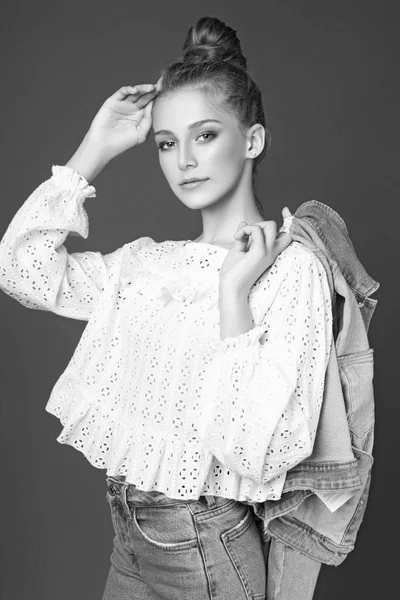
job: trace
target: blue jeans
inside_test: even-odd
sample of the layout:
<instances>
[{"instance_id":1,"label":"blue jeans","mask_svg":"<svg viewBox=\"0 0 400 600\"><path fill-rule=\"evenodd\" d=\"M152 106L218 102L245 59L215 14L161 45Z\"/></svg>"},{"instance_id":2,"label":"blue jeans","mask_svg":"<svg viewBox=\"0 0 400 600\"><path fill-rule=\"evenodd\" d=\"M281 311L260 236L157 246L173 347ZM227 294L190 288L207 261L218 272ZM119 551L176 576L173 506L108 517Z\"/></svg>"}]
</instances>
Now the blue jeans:
<instances>
[{"instance_id":1,"label":"blue jeans","mask_svg":"<svg viewBox=\"0 0 400 600\"><path fill-rule=\"evenodd\" d=\"M197 500L182 500L169 498L160 492L145 492L119 478L107 477L107 496L115 534L110 568L102 600L311 600L321 564L288 548L273 538L263 545L261 530L261 521L255 514L251 506L232 499L214 496L202 496Z\"/></svg>"}]
</instances>

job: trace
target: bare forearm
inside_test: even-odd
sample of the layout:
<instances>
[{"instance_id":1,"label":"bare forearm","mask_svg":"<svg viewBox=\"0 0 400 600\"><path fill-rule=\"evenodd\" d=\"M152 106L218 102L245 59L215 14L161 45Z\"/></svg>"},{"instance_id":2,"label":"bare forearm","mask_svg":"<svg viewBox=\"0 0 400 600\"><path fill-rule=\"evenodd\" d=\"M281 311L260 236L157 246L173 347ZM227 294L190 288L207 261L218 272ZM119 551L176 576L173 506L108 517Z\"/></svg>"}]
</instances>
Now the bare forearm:
<instances>
[{"instance_id":1,"label":"bare forearm","mask_svg":"<svg viewBox=\"0 0 400 600\"><path fill-rule=\"evenodd\" d=\"M101 144L98 142L87 132L76 152L65 165L75 170L85 177L85 178L91 184L110 161L112 158Z\"/></svg>"},{"instance_id":2,"label":"bare forearm","mask_svg":"<svg viewBox=\"0 0 400 600\"><path fill-rule=\"evenodd\" d=\"M252 329L254 325L248 301L248 294L239 294L232 292L220 290L219 297L220 323L220 339L222 340L228 337L235 337Z\"/></svg>"}]
</instances>

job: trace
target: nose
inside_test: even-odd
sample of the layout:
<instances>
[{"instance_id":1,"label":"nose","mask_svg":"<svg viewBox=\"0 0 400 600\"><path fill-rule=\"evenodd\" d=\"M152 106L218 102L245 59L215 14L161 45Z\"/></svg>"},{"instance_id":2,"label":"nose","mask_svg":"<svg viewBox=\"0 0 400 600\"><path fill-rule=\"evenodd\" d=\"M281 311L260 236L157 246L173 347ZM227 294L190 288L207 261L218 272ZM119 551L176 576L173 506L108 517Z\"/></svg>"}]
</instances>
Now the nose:
<instances>
[{"instance_id":1,"label":"nose","mask_svg":"<svg viewBox=\"0 0 400 600\"><path fill-rule=\"evenodd\" d=\"M180 170L186 170L189 166L193 167L197 165L197 162L190 148L183 144L180 146L180 150L178 154L178 165Z\"/></svg>"}]
</instances>

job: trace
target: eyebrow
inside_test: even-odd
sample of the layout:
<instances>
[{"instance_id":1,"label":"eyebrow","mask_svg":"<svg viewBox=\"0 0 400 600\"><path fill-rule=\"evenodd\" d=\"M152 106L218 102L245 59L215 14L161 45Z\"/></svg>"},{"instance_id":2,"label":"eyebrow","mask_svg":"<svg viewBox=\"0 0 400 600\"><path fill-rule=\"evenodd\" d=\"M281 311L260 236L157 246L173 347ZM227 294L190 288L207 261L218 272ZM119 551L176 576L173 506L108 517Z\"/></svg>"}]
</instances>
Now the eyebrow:
<instances>
[{"instance_id":1,"label":"eyebrow","mask_svg":"<svg viewBox=\"0 0 400 600\"><path fill-rule=\"evenodd\" d=\"M205 123L209 122L213 122L222 124L222 122L218 120L214 119L206 119L198 121L191 123L188 127L188 129L191 130L204 124ZM154 136L165 134L166 135L174 135L172 131L168 130L160 130L156 132L155 131Z\"/></svg>"}]
</instances>

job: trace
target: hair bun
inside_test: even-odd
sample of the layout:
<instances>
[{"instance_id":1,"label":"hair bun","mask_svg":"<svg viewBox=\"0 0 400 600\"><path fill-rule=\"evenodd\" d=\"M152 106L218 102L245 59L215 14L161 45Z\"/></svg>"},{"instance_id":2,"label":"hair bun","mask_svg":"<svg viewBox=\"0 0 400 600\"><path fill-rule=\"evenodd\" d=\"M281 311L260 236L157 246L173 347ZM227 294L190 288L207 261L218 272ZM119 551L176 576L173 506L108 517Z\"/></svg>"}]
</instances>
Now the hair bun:
<instances>
[{"instance_id":1,"label":"hair bun","mask_svg":"<svg viewBox=\"0 0 400 600\"><path fill-rule=\"evenodd\" d=\"M190 28L186 39L183 46L182 62L185 64L196 64L208 62L228 62L241 69L247 70L247 61L242 52L240 42L236 35L236 31L217 18L213 17L202 17Z\"/></svg>"}]
</instances>

